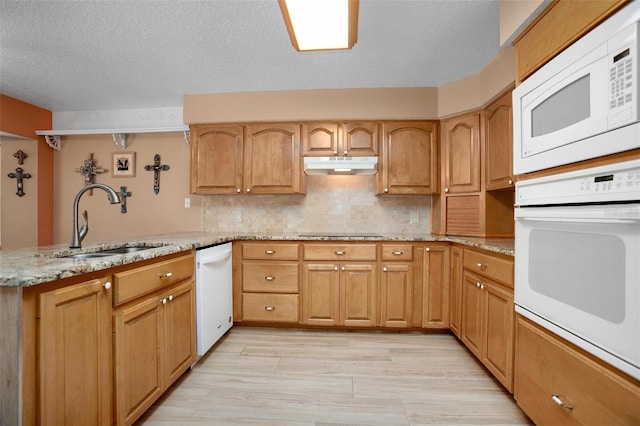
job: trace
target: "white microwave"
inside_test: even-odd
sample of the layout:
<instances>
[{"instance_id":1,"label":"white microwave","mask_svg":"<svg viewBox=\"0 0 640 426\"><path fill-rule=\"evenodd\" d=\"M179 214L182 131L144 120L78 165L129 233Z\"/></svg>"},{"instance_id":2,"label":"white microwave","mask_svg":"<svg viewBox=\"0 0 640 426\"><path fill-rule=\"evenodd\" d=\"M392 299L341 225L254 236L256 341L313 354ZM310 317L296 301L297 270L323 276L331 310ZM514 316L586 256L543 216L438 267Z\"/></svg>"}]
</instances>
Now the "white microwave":
<instances>
[{"instance_id":1,"label":"white microwave","mask_svg":"<svg viewBox=\"0 0 640 426\"><path fill-rule=\"evenodd\" d=\"M640 28L640 1L634 1L598 26L546 64L513 91L513 105L514 135L513 164L514 174L526 173L624 151L640 147L640 125L639 116L640 102L638 58L640 53L638 39Z\"/></svg>"}]
</instances>

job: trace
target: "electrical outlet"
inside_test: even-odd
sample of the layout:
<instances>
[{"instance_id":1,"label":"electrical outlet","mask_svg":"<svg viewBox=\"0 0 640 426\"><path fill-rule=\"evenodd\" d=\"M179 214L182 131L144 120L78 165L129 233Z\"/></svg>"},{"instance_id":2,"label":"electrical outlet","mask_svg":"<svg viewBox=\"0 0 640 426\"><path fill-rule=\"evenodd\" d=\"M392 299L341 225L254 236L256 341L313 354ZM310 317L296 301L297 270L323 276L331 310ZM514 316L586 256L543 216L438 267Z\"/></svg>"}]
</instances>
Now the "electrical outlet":
<instances>
[{"instance_id":1,"label":"electrical outlet","mask_svg":"<svg viewBox=\"0 0 640 426\"><path fill-rule=\"evenodd\" d=\"M191 204L191 202L190 197L189 199L188 197L184 199L184 207L186 208L190 208Z\"/></svg>"},{"instance_id":2,"label":"electrical outlet","mask_svg":"<svg viewBox=\"0 0 640 426\"><path fill-rule=\"evenodd\" d=\"M410 213L410 224L419 224L419 211L417 210L411 210Z\"/></svg>"},{"instance_id":3,"label":"electrical outlet","mask_svg":"<svg viewBox=\"0 0 640 426\"><path fill-rule=\"evenodd\" d=\"M237 209L234 213L234 222L237 223L242 223L243 221L243 212L241 209Z\"/></svg>"}]
</instances>

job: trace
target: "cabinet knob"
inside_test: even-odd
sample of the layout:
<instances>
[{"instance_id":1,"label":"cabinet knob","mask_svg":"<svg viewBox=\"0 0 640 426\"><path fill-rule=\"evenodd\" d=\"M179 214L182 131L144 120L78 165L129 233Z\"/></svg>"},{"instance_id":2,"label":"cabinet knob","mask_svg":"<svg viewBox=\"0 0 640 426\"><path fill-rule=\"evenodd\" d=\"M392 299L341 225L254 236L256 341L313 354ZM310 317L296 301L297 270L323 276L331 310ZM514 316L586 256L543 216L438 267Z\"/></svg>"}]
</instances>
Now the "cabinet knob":
<instances>
[{"instance_id":1,"label":"cabinet knob","mask_svg":"<svg viewBox=\"0 0 640 426\"><path fill-rule=\"evenodd\" d=\"M388 190L388 188L384 188L384 192L386 193L390 192Z\"/></svg>"},{"instance_id":2,"label":"cabinet knob","mask_svg":"<svg viewBox=\"0 0 640 426\"><path fill-rule=\"evenodd\" d=\"M174 298L174 297L172 294L168 296L168 301L172 301Z\"/></svg>"},{"instance_id":3,"label":"cabinet knob","mask_svg":"<svg viewBox=\"0 0 640 426\"><path fill-rule=\"evenodd\" d=\"M344 255L345 253L345 251L335 251L335 254L338 255Z\"/></svg>"},{"instance_id":4,"label":"cabinet knob","mask_svg":"<svg viewBox=\"0 0 640 426\"><path fill-rule=\"evenodd\" d=\"M336 272L338 270L338 266L335 266L334 269Z\"/></svg>"},{"instance_id":5,"label":"cabinet knob","mask_svg":"<svg viewBox=\"0 0 640 426\"><path fill-rule=\"evenodd\" d=\"M248 193L252 190L249 188L247 188L246 191Z\"/></svg>"},{"instance_id":6,"label":"cabinet knob","mask_svg":"<svg viewBox=\"0 0 640 426\"><path fill-rule=\"evenodd\" d=\"M275 279L275 277L273 276L265 276L265 280L268 281L274 281Z\"/></svg>"},{"instance_id":7,"label":"cabinet knob","mask_svg":"<svg viewBox=\"0 0 640 426\"><path fill-rule=\"evenodd\" d=\"M509 179L508 182L509 185L512 185L513 184L513 180L511 179Z\"/></svg>"},{"instance_id":8,"label":"cabinet knob","mask_svg":"<svg viewBox=\"0 0 640 426\"><path fill-rule=\"evenodd\" d=\"M487 265L481 263L477 263L476 266L481 269L483 270L486 269Z\"/></svg>"},{"instance_id":9,"label":"cabinet knob","mask_svg":"<svg viewBox=\"0 0 640 426\"><path fill-rule=\"evenodd\" d=\"M112 284L110 281L108 281L103 284L104 289L109 290L111 288Z\"/></svg>"},{"instance_id":10,"label":"cabinet knob","mask_svg":"<svg viewBox=\"0 0 640 426\"><path fill-rule=\"evenodd\" d=\"M160 274L160 278L168 278L172 276L172 272L166 272L168 273Z\"/></svg>"},{"instance_id":11,"label":"cabinet knob","mask_svg":"<svg viewBox=\"0 0 640 426\"><path fill-rule=\"evenodd\" d=\"M333 155L335 155L339 154L338 153L337 149L336 151L335 149L333 153L335 154Z\"/></svg>"},{"instance_id":12,"label":"cabinet knob","mask_svg":"<svg viewBox=\"0 0 640 426\"><path fill-rule=\"evenodd\" d=\"M348 151L346 150L344 150L343 154L346 156L348 153Z\"/></svg>"},{"instance_id":13,"label":"cabinet knob","mask_svg":"<svg viewBox=\"0 0 640 426\"><path fill-rule=\"evenodd\" d=\"M573 406L567 404L561 400L558 394L552 394L551 397L554 402L559 406L566 409L571 410L573 409Z\"/></svg>"},{"instance_id":14,"label":"cabinet knob","mask_svg":"<svg viewBox=\"0 0 640 426\"><path fill-rule=\"evenodd\" d=\"M342 271L345 271L346 269L343 265L341 268Z\"/></svg>"},{"instance_id":15,"label":"cabinet knob","mask_svg":"<svg viewBox=\"0 0 640 426\"><path fill-rule=\"evenodd\" d=\"M161 304L165 305L167 303L167 299L165 298L161 299Z\"/></svg>"},{"instance_id":16,"label":"cabinet knob","mask_svg":"<svg viewBox=\"0 0 640 426\"><path fill-rule=\"evenodd\" d=\"M275 250L265 250L265 254L270 255L275 254Z\"/></svg>"},{"instance_id":17,"label":"cabinet knob","mask_svg":"<svg viewBox=\"0 0 640 426\"><path fill-rule=\"evenodd\" d=\"M430 252L430 248L428 247L426 247L425 250L425 252Z\"/></svg>"},{"instance_id":18,"label":"cabinet knob","mask_svg":"<svg viewBox=\"0 0 640 426\"><path fill-rule=\"evenodd\" d=\"M388 268L387 270L387 267L384 267L382 268L383 272L387 272Z\"/></svg>"},{"instance_id":19,"label":"cabinet knob","mask_svg":"<svg viewBox=\"0 0 640 426\"><path fill-rule=\"evenodd\" d=\"M240 187L239 189L238 187L236 190L237 193L240 193L241 191Z\"/></svg>"},{"instance_id":20,"label":"cabinet knob","mask_svg":"<svg viewBox=\"0 0 640 426\"><path fill-rule=\"evenodd\" d=\"M269 311L273 311L275 310L275 306L265 306L265 310L271 312Z\"/></svg>"},{"instance_id":21,"label":"cabinet knob","mask_svg":"<svg viewBox=\"0 0 640 426\"><path fill-rule=\"evenodd\" d=\"M445 186L444 191L446 193L450 192L449 191L449 188L446 188Z\"/></svg>"}]
</instances>

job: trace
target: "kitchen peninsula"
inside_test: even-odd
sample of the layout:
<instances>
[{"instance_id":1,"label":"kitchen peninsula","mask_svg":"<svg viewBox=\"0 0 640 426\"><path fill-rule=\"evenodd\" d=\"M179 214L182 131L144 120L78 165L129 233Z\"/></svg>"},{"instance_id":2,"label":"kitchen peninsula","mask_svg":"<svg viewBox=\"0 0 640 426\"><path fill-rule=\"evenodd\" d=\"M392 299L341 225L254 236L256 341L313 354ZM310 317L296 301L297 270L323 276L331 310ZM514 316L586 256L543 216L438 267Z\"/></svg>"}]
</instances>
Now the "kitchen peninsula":
<instances>
[{"instance_id":1,"label":"kitchen peninsula","mask_svg":"<svg viewBox=\"0 0 640 426\"><path fill-rule=\"evenodd\" d=\"M37 416L45 415L47 398L35 396L49 386L56 385L36 378L36 371L42 372L46 365L50 365L50 357L43 357L42 345L52 344L44 340L37 344L38 339L50 338L55 332L44 334L37 332L38 327L51 326L52 320L37 324L47 312L40 312L48 298L37 298L41 295L74 288L79 284L88 284L93 290L84 290L84 294L94 293L97 300L107 300L103 311L98 309L105 323L98 326L108 336L112 335L111 315L117 328L119 312L124 315L133 302L141 298L137 295L123 298L122 303L118 304L118 278L128 274L154 270L159 265L176 265L178 272L167 282L145 291L147 295L161 295L172 289L183 288L188 290L193 284L193 249L228 241L241 242L316 244L367 244L375 247L377 257L382 245L386 243L410 245L423 254L426 246L431 243L453 249L467 248L486 254L494 253L498 256L513 256L513 241L509 239L491 239L436 236L428 234L416 235L384 235L376 237L302 237L297 234L287 235L216 235L193 232L187 232L118 240L89 245L81 249L70 250L64 245L17 250L0 253L0 302L3 327L0 339L3 352L1 369L3 387L1 394L10 396L3 399L3 415L12 425L22 418L22 424L34 424ZM118 405L117 392L122 383L112 383L110 371L118 366L107 362L108 368L104 373L105 381L95 393L104 397L107 402L102 408L96 407L92 415L112 416L108 407ZM136 252L105 257L79 259L60 257L80 252L87 253L124 246L149 246L153 248ZM423 271L423 263L414 258L414 283L424 283L417 275ZM117 339L113 354L109 355L110 345L105 343L107 354L94 354L101 359L118 358ZM178 377L164 378L158 396ZM376 271L383 268L381 261L375 260L373 264ZM182 361L180 375L191 363ZM191 361L190 350L184 353L185 360ZM92 322L83 322L84 326L91 328ZM124 415L120 423L130 423ZM414 317L422 319L422 315L414 312ZM185 301L185 309L191 305ZM420 327L419 322L411 328ZM422 307L422 294L419 298Z\"/></svg>"}]
</instances>

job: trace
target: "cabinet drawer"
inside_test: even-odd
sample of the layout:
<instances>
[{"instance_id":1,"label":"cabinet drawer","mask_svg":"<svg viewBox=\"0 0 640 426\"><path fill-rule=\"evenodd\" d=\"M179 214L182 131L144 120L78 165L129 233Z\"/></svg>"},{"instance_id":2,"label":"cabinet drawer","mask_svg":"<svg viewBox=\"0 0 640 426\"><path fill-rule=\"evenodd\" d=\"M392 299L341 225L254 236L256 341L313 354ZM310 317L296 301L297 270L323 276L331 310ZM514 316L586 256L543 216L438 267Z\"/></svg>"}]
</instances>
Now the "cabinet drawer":
<instances>
[{"instance_id":1,"label":"cabinet drawer","mask_svg":"<svg viewBox=\"0 0 640 426\"><path fill-rule=\"evenodd\" d=\"M304 260L376 260L376 244L332 244L328 245L320 244L304 244Z\"/></svg>"},{"instance_id":2,"label":"cabinet drawer","mask_svg":"<svg viewBox=\"0 0 640 426\"><path fill-rule=\"evenodd\" d=\"M410 244L381 244L381 260L386 261L413 261L413 246Z\"/></svg>"},{"instance_id":3,"label":"cabinet drawer","mask_svg":"<svg viewBox=\"0 0 640 426\"><path fill-rule=\"evenodd\" d=\"M298 293L299 271L299 267L297 263L289 263L263 262L261 263L243 263L242 280L243 291L248 292L292 293Z\"/></svg>"},{"instance_id":4,"label":"cabinet drawer","mask_svg":"<svg viewBox=\"0 0 640 426\"><path fill-rule=\"evenodd\" d=\"M470 250L464 249L464 259L463 261L465 269L491 278L509 286L513 288L514 262L508 260Z\"/></svg>"},{"instance_id":5,"label":"cabinet drawer","mask_svg":"<svg viewBox=\"0 0 640 426\"><path fill-rule=\"evenodd\" d=\"M242 255L243 259L267 260L267 259L286 260L299 260L299 251L298 253L299 244L295 243L276 244L272 243L243 243L242 248Z\"/></svg>"},{"instance_id":6,"label":"cabinet drawer","mask_svg":"<svg viewBox=\"0 0 640 426\"><path fill-rule=\"evenodd\" d=\"M193 254L189 254L184 256L172 259L117 273L113 275L114 286L113 295L113 302L115 306L143 295L188 278L193 276L195 267Z\"/></svg>"},{"instance_id":7,"label":"cabinet drawer","mask_svg":"<svg viewBox=\"0 0 640 426\"><path fill-rule=\"evenodd\" d=\"M536 424L555 424L570 425L577 424L637 425L640 418L640 383L621 375L595 361L561 339L518 315L517 326L515 392L514 396L518 403ZM560 401L573 407L570 409L559 406ZM553 401L552 395L556 395L558 402Z\"/></svg>"},{"instance_id":8,"label":"cabinet drawer","mask_svg":"<svg viewBox=\"0 0 640 426\"><path fill-rule=\"evenodd\" d=\"M253 293L243 293L243 321L289 322L298 322L298 294L275 294Z\"/></svg>"}]
</instances>

